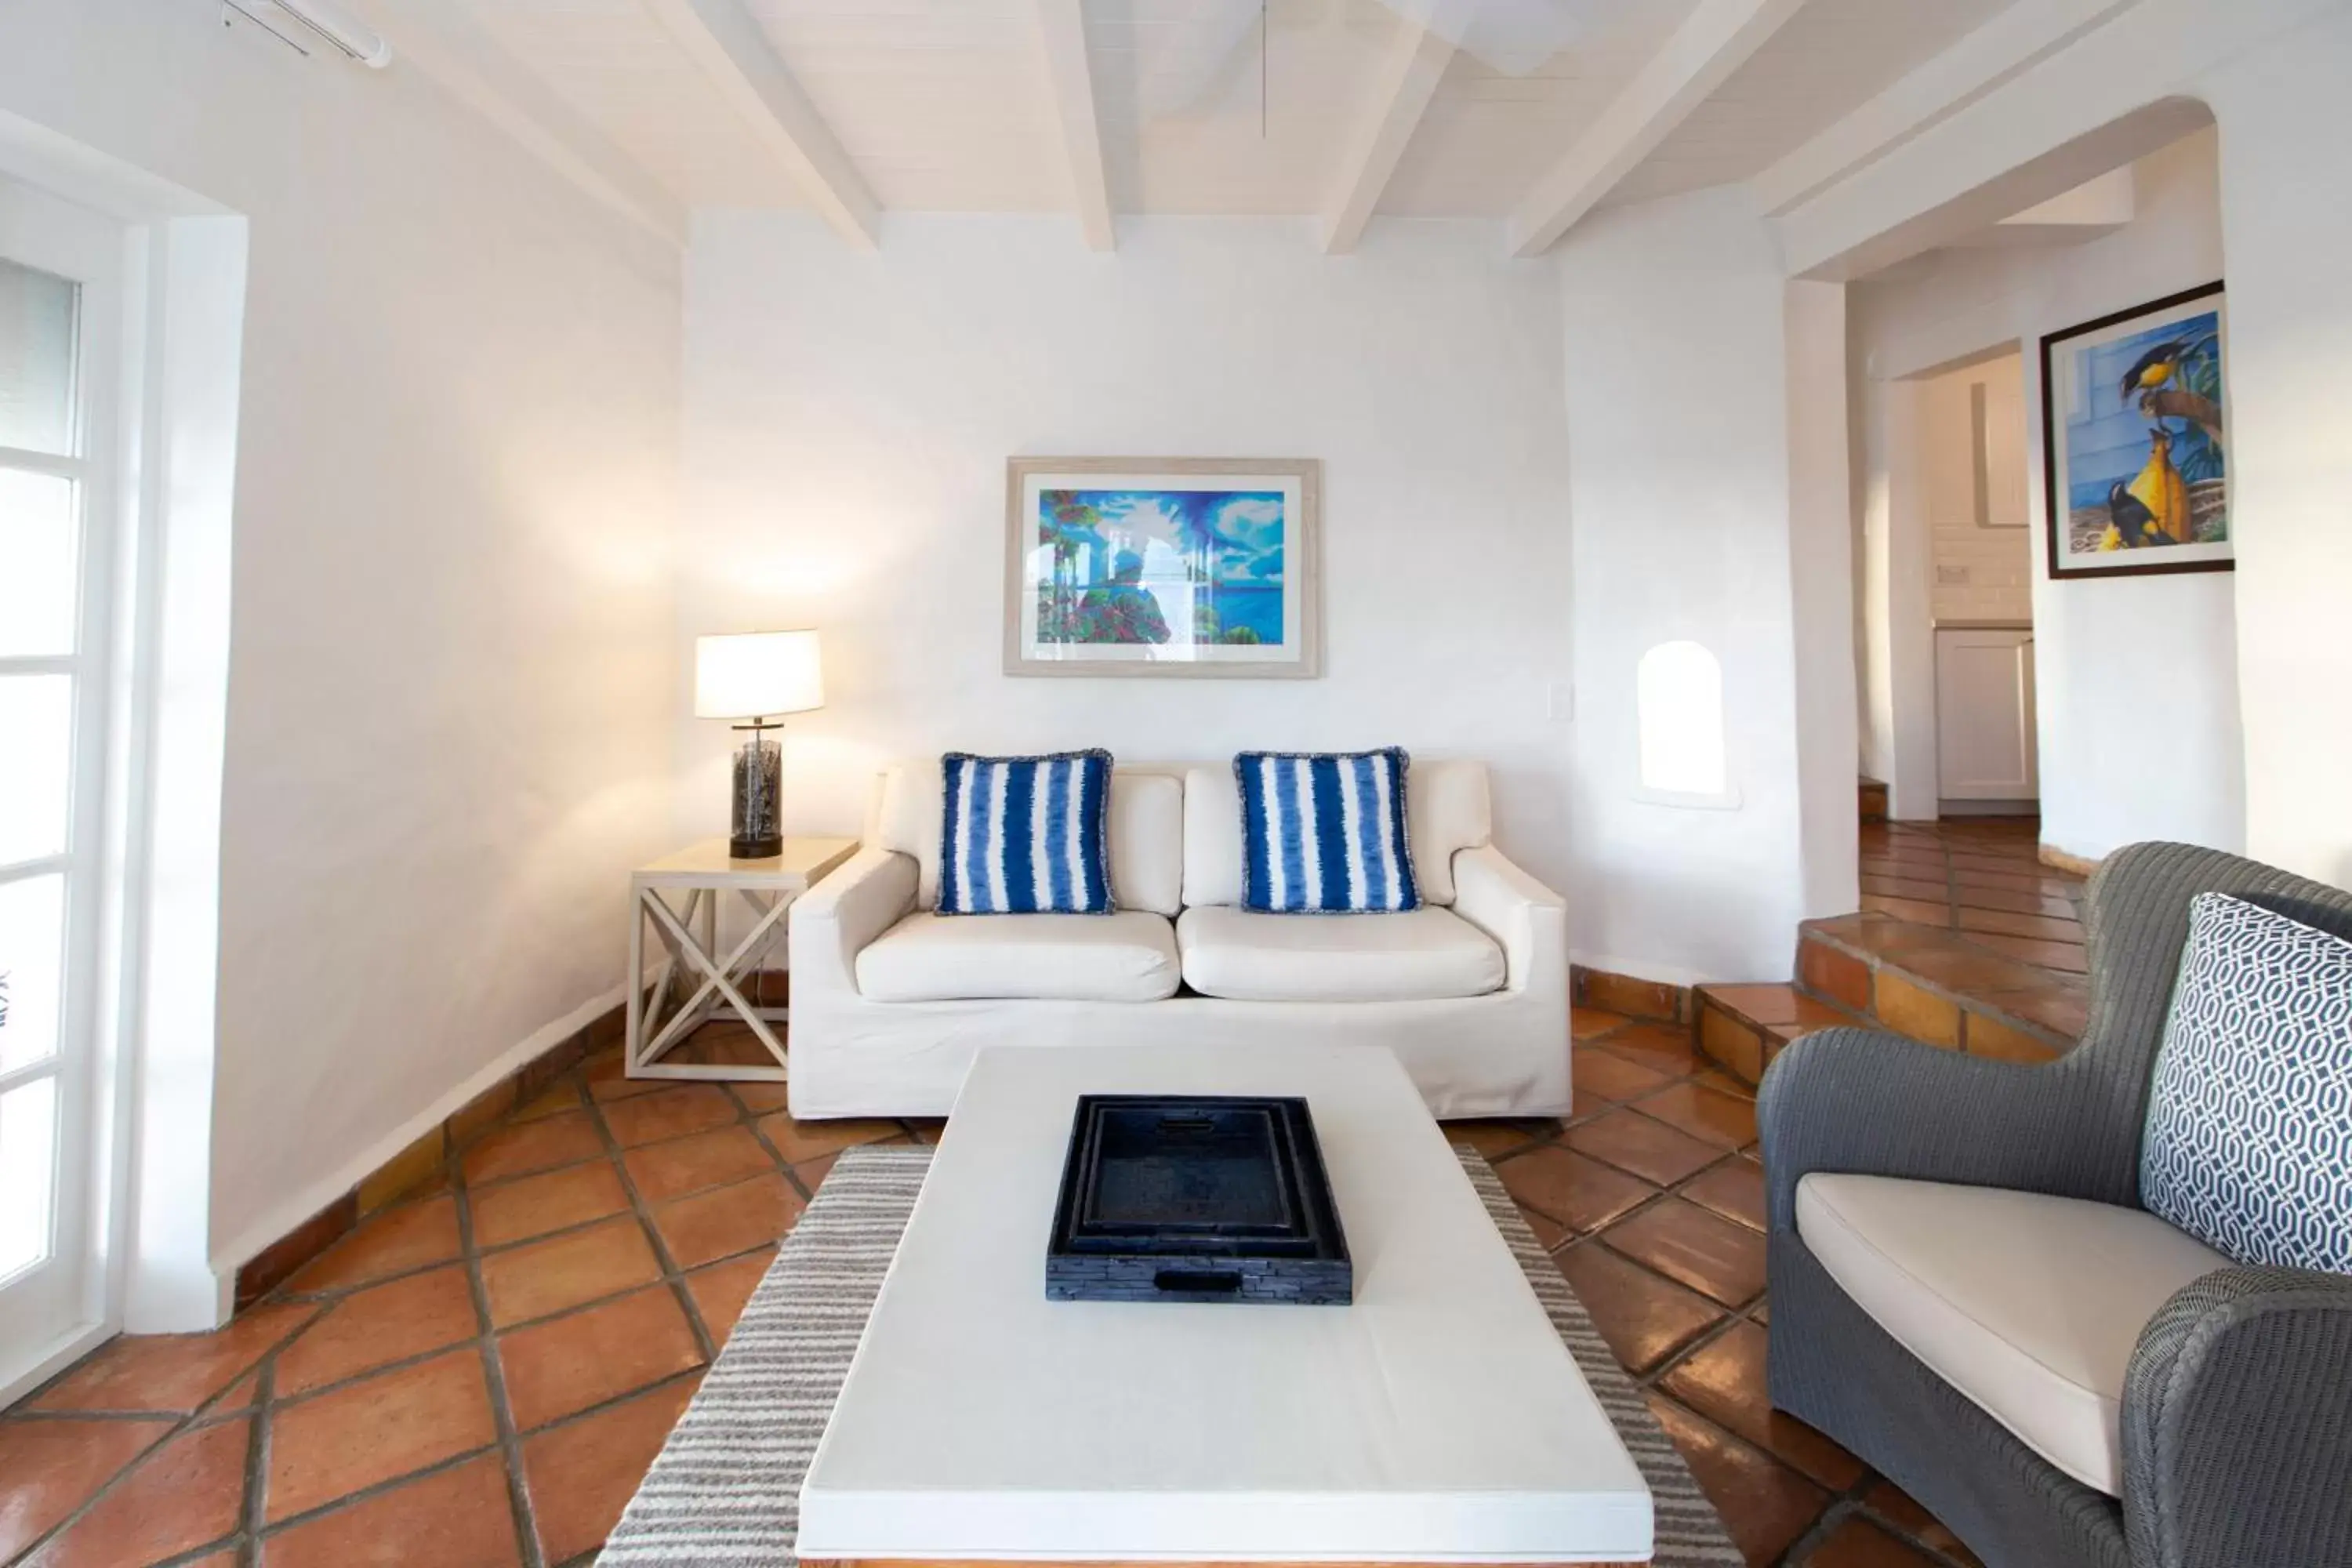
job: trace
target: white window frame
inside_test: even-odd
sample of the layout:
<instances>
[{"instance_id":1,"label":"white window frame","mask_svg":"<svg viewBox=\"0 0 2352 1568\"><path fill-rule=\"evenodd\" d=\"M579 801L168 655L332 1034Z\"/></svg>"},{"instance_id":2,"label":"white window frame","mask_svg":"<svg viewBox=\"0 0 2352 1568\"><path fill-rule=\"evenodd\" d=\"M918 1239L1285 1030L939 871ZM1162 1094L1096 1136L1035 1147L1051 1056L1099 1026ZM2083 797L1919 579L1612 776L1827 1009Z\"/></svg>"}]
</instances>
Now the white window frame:
<instances>
[{"instance_id":1,"label":"white window frame","mask_svg":"<svg viewBox=\"0 0 2352 1568\"><path fill-rule=\"evenodd\" d=\"M58 1049L47 1059L0 1074L0 1092L51 1076L59 1083L50 1258L0 1286L0 1398L83 1352L120 1326L119 1234L125 1163L121 1130L126 1079L100 1036L111 1009L110 933L120 921L121 830L115 563L123 528L121 416L126 357L126 232L120 223L26 185L0 180L0 257L79 283L73 457L0 447L0 467L67 478L77 485L79 572L74 652L65 657L0 658L0 674L66 673L74 679L71 798L65 853L0 868L0 884L60 872L66 879Z\"/></svg>"}]
</instances>

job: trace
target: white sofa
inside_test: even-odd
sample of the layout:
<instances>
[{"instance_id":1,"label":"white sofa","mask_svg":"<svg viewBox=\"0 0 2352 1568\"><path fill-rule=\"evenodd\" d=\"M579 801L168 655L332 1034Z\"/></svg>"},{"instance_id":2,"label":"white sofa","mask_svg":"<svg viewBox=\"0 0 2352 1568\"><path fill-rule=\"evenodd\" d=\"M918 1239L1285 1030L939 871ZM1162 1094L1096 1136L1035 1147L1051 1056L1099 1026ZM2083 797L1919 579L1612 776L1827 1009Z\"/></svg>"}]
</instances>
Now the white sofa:
<instances>
[{"instance_id":1,"label":"white sofa","mask_svg":"<svg viewBox=\"0 0 2352 1568\"><path fill-rule=\"evenodd\" d=\"M1239 796L1230 763L1117 767L1108 796L1113 915L936 916L942 798L937 761L894 766L882 773L860 851L791 909L790 1110L798 1118L946 1115L975 1052L988 1044L1107 1045L1310 1041L1385 1047L1396 1054L1439 1117L1559 1114L1570 1108L1569 972L1563 901L1492 846L1486 769L1475 761L1414 761L1408 779L1409 834L1425 908L1409 914L1268 915L1243 910Z\"/></svg>"}]
</instances>

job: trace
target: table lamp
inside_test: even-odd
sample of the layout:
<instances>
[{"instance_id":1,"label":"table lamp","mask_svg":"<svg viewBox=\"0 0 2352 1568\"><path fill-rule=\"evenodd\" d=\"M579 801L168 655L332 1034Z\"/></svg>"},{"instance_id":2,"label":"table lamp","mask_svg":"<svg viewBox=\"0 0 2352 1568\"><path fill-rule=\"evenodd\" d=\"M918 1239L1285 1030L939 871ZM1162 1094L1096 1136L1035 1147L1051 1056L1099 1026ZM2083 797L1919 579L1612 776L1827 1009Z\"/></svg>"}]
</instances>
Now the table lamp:
<instances>
[{"instance_id":1,"label":"table lamp","mask_svg":"<svg viewBox=\"0 0 2352 1568\"><path fill-rule=\"evenodd\" d=\"M781 854L781 744L768 732L781 730L780 716L819 709L824 702L818 633L814 630L788 630L698 637L697 642L695 712L700 718L750 721L732 727L747 736L734 756L730 856L739 859L764 858Z\"/></svg>"}]
</instances>

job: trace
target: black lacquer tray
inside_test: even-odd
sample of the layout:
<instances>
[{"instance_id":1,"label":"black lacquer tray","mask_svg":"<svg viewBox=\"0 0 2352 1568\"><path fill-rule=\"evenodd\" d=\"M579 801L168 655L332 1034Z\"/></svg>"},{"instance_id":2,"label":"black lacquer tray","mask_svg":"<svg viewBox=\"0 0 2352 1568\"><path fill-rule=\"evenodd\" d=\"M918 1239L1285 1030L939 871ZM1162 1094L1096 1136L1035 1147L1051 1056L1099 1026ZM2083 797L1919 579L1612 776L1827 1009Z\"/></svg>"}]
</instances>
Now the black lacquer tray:
<instances>
[{"instance_id":1,"label":"black lacquer tray","mask_svg":"<svg viewBox=\"0 0 2352 1568\"><path fill-rule=\"evenodd\" d=\"M1228 1301L1319 1305L1349 1303L1353 1271L1307 1104L1298 1098L1086 1096L1077 1100L1046 1263L1046 1296L1063 1300Z\"/></svg>"}]
</instances>

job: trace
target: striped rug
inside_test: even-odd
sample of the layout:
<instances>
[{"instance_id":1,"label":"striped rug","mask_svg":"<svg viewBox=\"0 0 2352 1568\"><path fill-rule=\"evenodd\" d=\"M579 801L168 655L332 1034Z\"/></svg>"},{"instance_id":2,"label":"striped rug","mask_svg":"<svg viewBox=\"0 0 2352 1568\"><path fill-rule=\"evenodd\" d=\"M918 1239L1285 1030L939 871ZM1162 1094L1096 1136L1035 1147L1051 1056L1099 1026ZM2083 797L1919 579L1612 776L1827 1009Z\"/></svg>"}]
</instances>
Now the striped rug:
<instances>
[{"instance_id":1,"label":"striped rug","mask_svg":"<svg viewBox=\"0 0 2352 1568\"><path fill-rule=\"evenodd\" d=\"M728 1342L610 1537L598 1563L613 1567L714 1568L722 1564L794 1565L799 1489L929 1163L926 1148L858 1148L843 1152L740 1316ZM1738 1568L1743 1560L1680 1457L1483 1157L1457 1145L1465 1171L1651 1489L1656 1517L1655 1568Z\"/></svg>"}]
</instances>

